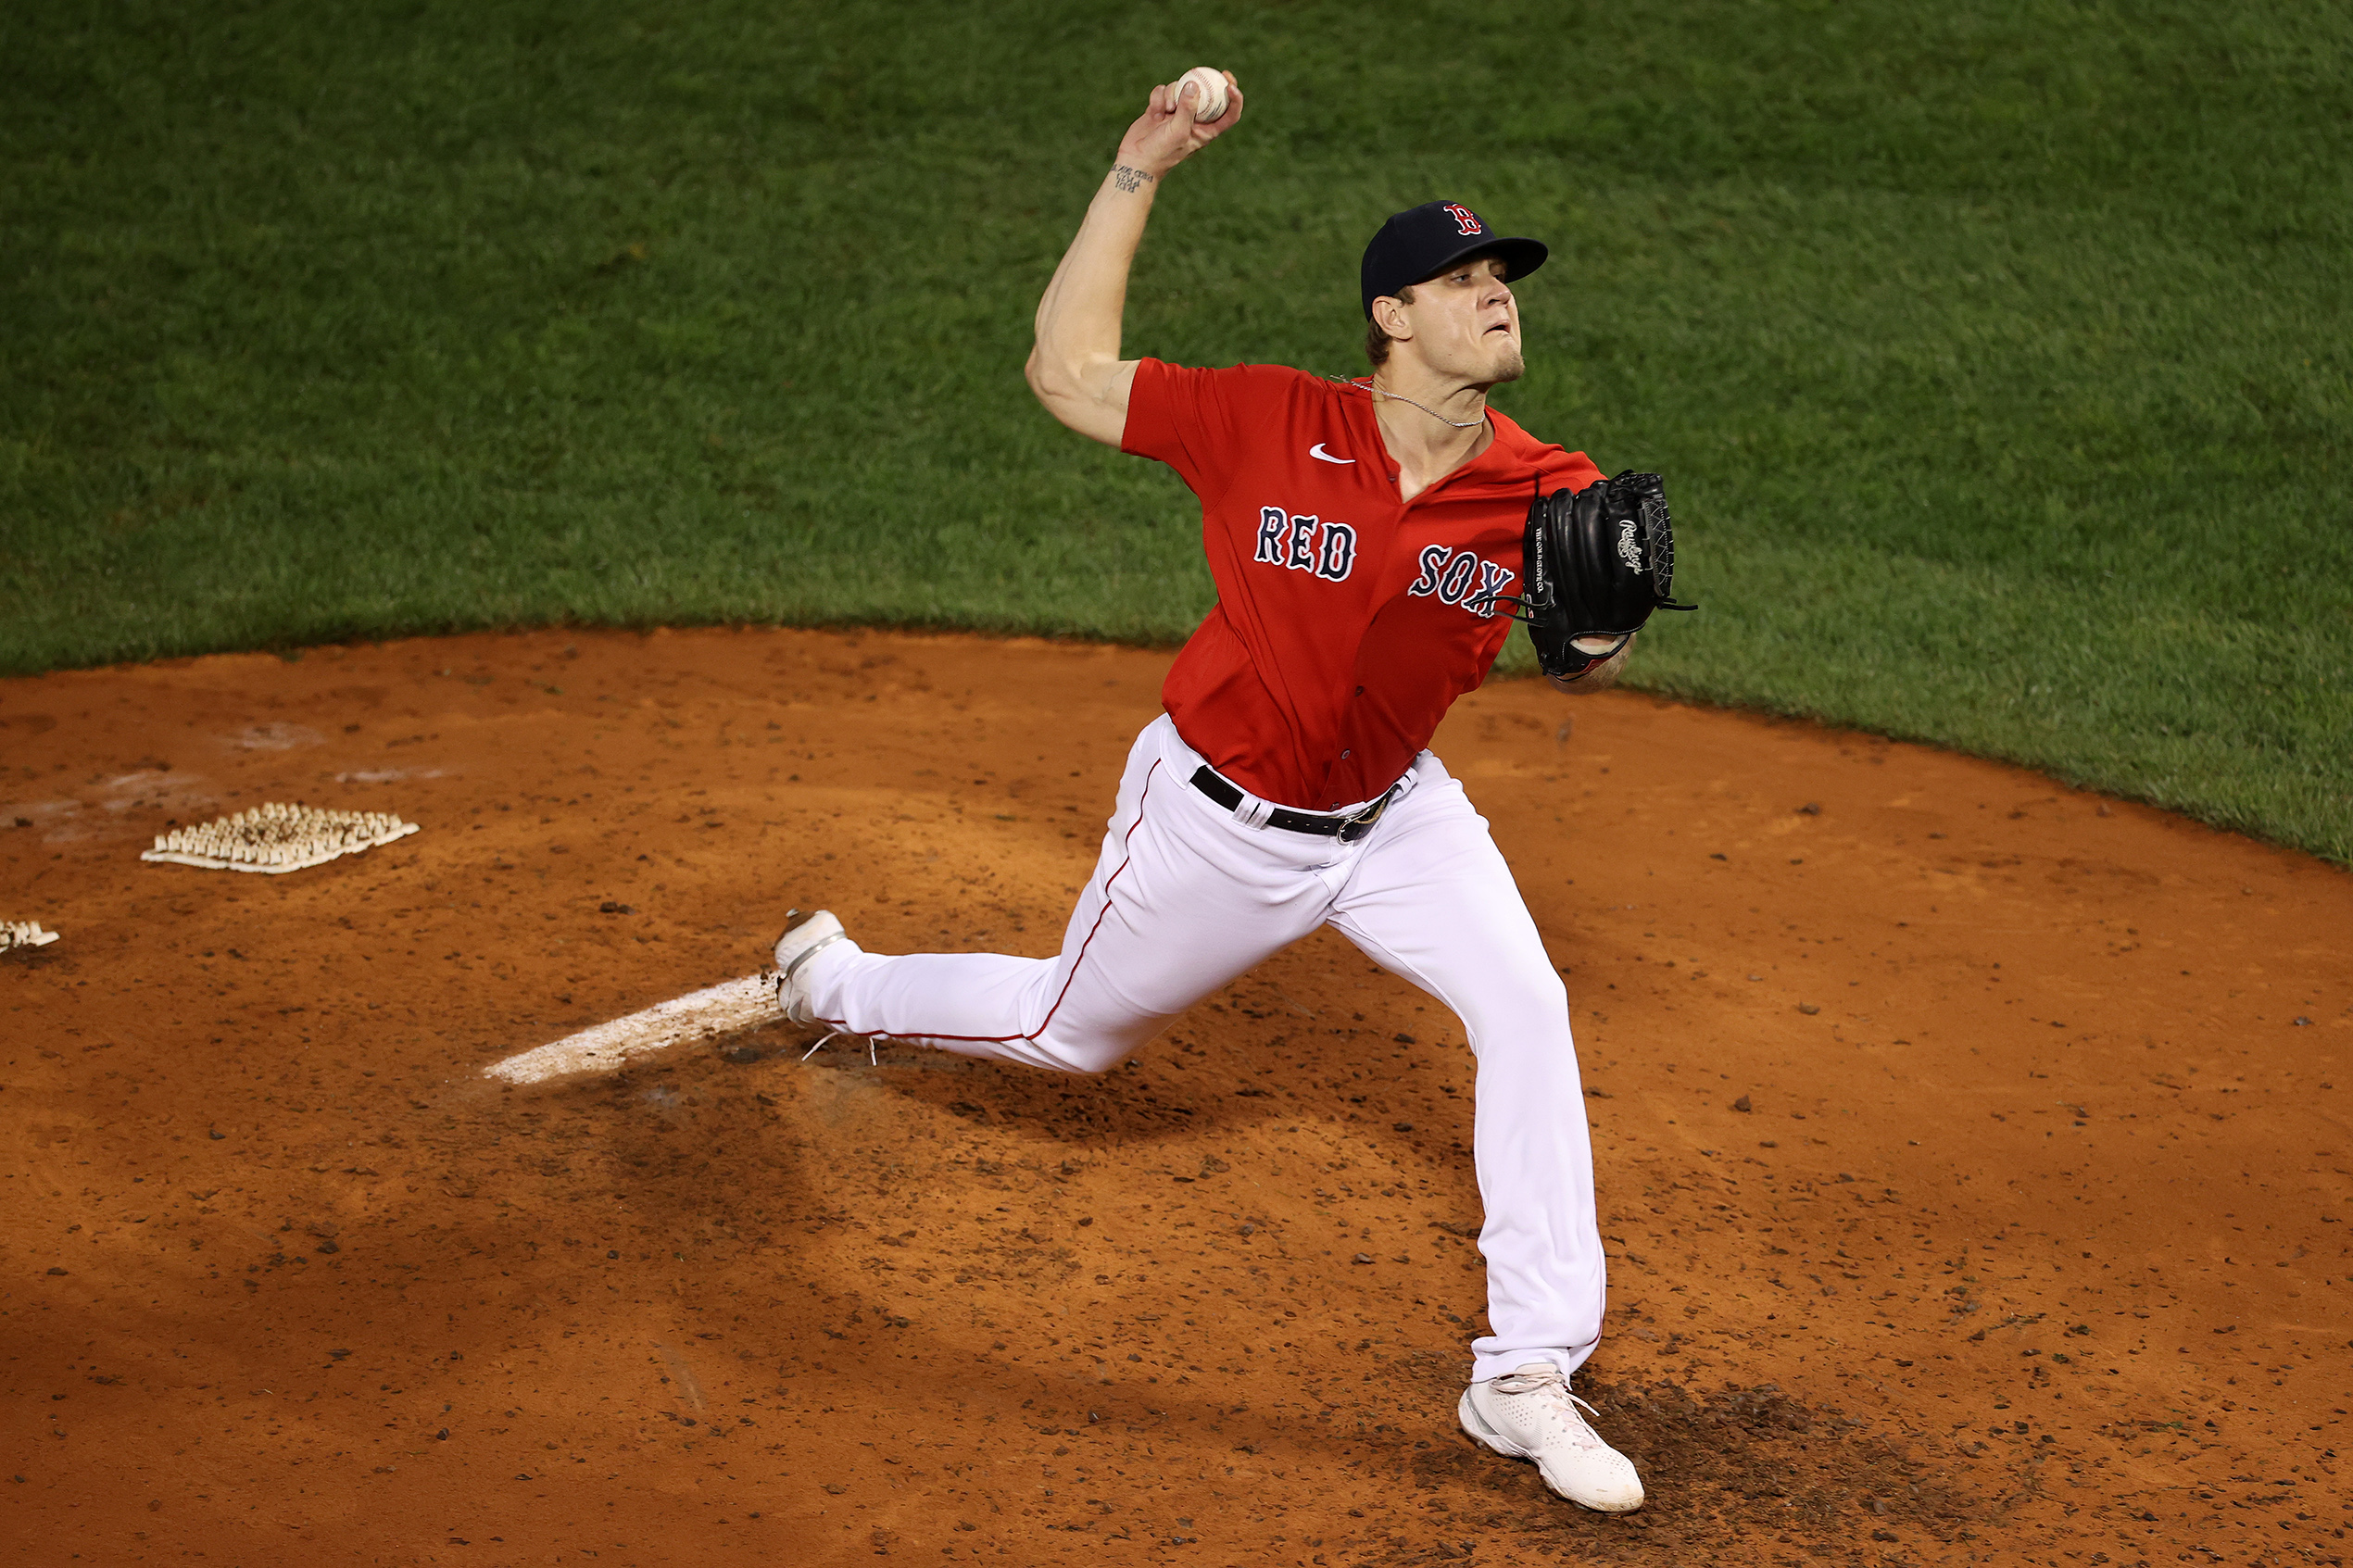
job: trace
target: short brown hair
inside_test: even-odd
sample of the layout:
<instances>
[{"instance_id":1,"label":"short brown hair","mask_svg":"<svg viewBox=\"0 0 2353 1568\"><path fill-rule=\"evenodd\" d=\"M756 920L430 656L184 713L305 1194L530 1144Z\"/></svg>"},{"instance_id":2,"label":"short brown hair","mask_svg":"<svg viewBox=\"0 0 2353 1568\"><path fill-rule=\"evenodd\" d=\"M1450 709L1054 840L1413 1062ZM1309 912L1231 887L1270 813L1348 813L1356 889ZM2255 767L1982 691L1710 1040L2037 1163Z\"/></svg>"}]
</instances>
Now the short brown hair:
<instances>
[{"instance_id":1,"label":"short brown hair","mask_svg":"<svg viewBox=\"0 0 2353 1568\"><path fill-rule=\"evenodd\" d=\"M1377 370L1384 365L1390 354L1390 346L1393 340L1375 319L1368 319L1365 345L1365 352L1372 366ZM1409 305L1414 300L1414 284L1399 289L1393 296Z\"/></svg>"}]
</instances>

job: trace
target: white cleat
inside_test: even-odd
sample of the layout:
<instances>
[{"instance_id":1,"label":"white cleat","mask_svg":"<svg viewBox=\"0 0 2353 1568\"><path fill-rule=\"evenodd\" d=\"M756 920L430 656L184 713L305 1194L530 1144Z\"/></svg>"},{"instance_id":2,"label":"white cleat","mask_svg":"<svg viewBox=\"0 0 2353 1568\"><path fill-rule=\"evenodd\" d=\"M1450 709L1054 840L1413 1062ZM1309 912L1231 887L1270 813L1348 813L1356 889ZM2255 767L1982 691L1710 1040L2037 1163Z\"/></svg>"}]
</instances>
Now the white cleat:
<instances>
[{"instance_id":1,"label":"white cleat","mask_svg":"<svg viewBox=\"0 0 2353 1568\"><path fill-rule=\"evenodd\" d=\"M809 960L826 947L846 940L846 934L837 917L825 909L807 912L797 910L787 911L787 925L774 945L775 984L778 1003L788 1021L808 1025L816 1022L805 985L799 977Z\"/></svg>"},{"instance_id":2,"label":"white cleat","mask_svg":"<svg viewBox=\"0 0 2353 1568\"><path fill-rule=\"evenodd\" d=\"M1570 1501L1597 1512L1621 1513L1639 1510L1645 1498L1633 1462L1608 1446L1588 1424L1579 1408L1592 1409L1570 1392L1565 1375L1551 1362L1525 1364L1512 1374L1472 1383L1458 1403L1458 1418L1466 1432L1487 1448L1508 1457L1533 1459L1550 1488Z\"/></svg>"}]
</instances>

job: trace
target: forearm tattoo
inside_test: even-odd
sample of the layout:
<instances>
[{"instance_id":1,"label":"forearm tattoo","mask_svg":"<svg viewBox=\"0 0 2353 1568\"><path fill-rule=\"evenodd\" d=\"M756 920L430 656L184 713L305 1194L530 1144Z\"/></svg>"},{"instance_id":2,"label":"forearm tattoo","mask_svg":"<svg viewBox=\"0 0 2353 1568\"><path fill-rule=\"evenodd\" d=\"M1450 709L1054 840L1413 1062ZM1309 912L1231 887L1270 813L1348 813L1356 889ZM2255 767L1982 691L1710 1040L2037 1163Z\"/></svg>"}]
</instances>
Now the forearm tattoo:
<instances>
[{"instance_id":1,"label":"forearm tattoo","mask_svg":"<svg viewBox=\"0 0 2353 1568\"><path fill-rule=\"evenodd\" d=\"M1139 190L1144 183L1154 182L1156 177L1150 173L1126 165L1117 165L1112 172L1116 186L1121 192L1132 194Z\"/></svg>"}]
</instances>

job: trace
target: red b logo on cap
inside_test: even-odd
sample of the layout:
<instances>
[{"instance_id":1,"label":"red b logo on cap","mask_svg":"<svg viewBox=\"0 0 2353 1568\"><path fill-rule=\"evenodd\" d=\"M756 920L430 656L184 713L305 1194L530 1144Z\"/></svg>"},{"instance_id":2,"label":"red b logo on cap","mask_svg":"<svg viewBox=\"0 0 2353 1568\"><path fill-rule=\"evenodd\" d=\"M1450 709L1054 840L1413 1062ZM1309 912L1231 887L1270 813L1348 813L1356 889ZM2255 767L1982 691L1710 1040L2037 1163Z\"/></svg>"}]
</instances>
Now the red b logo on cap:
<instances>
[{"instance_id":1,"label":"red b logo on cap","mask_svg":"<svg viewBox=\"0 0 2353 1568\"><path fill-rule=\"evenodd\" d=\"M1459 232L1466 236L1475 236L1484 232L1483 226L1475 213L1458 204L1445 204L1441 209L1453 218L1457 224Z\"/></svg>"}]
</instances>

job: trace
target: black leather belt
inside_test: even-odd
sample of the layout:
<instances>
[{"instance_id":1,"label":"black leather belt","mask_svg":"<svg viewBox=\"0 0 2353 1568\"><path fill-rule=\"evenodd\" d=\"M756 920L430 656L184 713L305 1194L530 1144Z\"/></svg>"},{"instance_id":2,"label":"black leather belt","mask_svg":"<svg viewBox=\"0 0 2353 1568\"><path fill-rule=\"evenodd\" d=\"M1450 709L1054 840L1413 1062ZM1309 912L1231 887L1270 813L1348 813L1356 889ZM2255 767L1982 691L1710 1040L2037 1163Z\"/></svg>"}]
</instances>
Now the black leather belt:
<instances>
[{"instance_id":1,"label":"black leather belt","mask_svg":"<svg viewBox=\"0 0 2353 1568\"><path fill-rule=\"evenodd\" d=\"M1361 811L1352 815L1309 813L1277 806L1270 807L1264 824L1290 831L1335 837L1341 842L1353 842L1370 831L1398 792L1395 785ZM1190 778L1190 785L1224 809L1232 811L1245 797L1240 790L1204 763Z\"/></svg>"}]
</instances>

